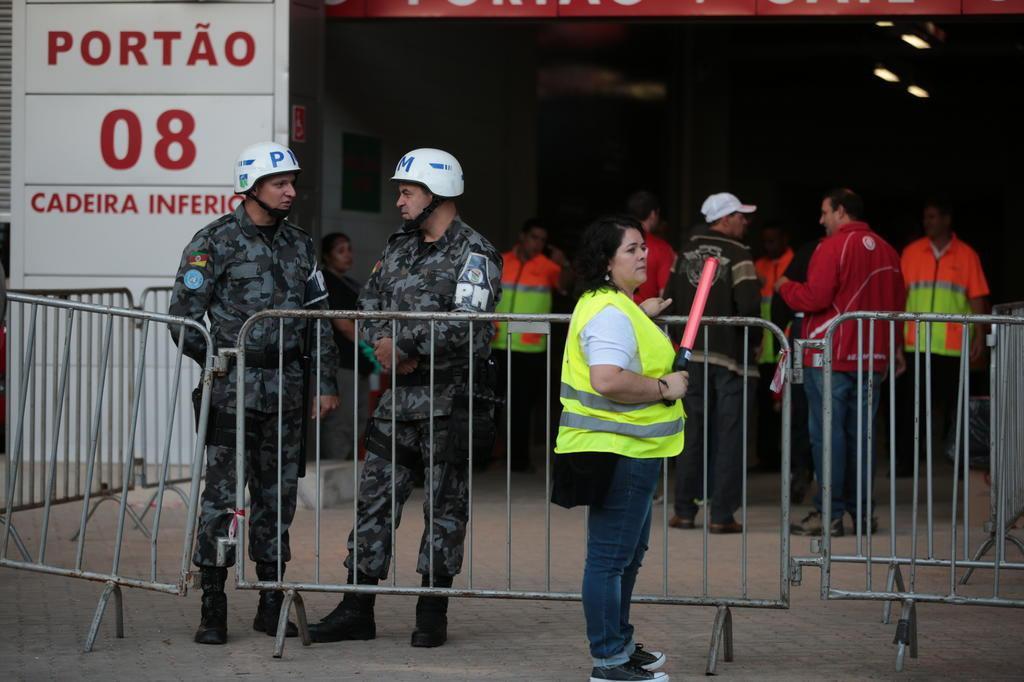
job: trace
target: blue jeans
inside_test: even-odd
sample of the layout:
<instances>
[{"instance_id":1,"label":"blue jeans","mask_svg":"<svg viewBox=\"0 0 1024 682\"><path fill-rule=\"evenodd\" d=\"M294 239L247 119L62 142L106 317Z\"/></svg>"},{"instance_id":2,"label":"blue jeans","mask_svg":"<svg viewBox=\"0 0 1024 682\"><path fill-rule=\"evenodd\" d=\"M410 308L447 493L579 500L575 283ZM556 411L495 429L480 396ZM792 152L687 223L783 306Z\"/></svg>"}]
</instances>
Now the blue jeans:
<instances>
[{"instance_id":1,"label":"blue jeans","mask_svg":"<svg viewBox=\"0 0 1024 682\"><path fill-rule=\"evenodd\" d=\"M857 444L858 440L857 419L857 372L832 372L831 402L832 406L831 507L831 521L841 519L845 511L857 518ZM862 373L862 411L861 450L864 461L861 466L861 493L862 515L867 515L867 502L871 495L872 482L867 475L867 463L870 456L872 477L876 468L874 446L871 452L867 452L867 432L873 425L881 397L883 373ZM804 386L809 406L809 429L815 470L819 483L823 484L823 369L807 367L804 371ZM815 509L822 511L822 491L814 497ZM868 380L873 380L872 403L868 404Z\"/></svg>"},{"instance_id":2,"label":"blue jeans","mask_svg":"<svg viewBox=\"0 0 1024 682\"><path fill-rule=\"evenodd\" d=\"M633 627L629 622L630 603L638 571L647 548L651 521L653 493L658 482L663 460L620 457L616 463L615 470L605 498L601 504L590 506L586 560L582 590L582 598L591 653L594 666L612 666L624 664L634 651Z\"/></svg>"}]
</instances>

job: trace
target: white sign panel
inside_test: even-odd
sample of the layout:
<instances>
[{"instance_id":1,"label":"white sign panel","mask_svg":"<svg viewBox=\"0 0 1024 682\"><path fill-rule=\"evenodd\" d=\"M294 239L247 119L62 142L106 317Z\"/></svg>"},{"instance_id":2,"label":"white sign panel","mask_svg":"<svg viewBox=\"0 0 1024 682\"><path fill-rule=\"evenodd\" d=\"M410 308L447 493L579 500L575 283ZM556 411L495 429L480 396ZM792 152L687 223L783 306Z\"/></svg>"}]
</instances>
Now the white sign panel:
<instances>
[{"instance_id":1,"label":"white sign panel","mask_svg":"<svg viewBox=\"0 0 1024 682\"><path fill-rule=\"evenodd\" d=\"M231 187L235 159L245 146L265 140L285 141L287 101L288 5L283 2L30 2L15 0L14 130L12 135L13 187L12 286L91 288L98 286L127 286L137 293L145 286L170 283L184 247L197 230L238 206Z\"/></svg>"},{"instance_id":2,"label":"white sign panel","mask_svg":"<svg viewBox=\"0 0 1024 682\"><path fill-rule=\"evenodd\" d=\"M205 93L273 93L274 7L266 3L244 8L228 4L170 4L144 3L97 10L97 5L29 5L27 12L27 76L29 93L153 93L176 92Z\"/></svg>"},{"instance_id":3,"label":"white sign panel","mask_svg":"<svg viewBox=\"0 0 1024 682\"><path fill-rule=\"evenodd\" d=\"M173 272L190 235L218 217L233 210L241 199L229 186L209 187L179 186L148 187L144 186L119 187L70 185L49 185L26 188L25 212L33 227L27 234L27 270L35 275L63 276L69 273L92 277L151 277L154 260L159 261L161 273ZM68 230L68 224L74 224L75 230Z\"/></svg>"},{"instance_id":4,"label":"white sign panel","mask_svg":"<svg viewBox=\"0 0 1024 682\"><path fill-rule=\"evenodd\" d=\"M33 152L26 160L26 184L199 184L222 185L230 181L234 161L241 149L254 141L271 139L273 96L149 96L31 95L26 98L26 142Z\"/></svg>"}]
</instances>

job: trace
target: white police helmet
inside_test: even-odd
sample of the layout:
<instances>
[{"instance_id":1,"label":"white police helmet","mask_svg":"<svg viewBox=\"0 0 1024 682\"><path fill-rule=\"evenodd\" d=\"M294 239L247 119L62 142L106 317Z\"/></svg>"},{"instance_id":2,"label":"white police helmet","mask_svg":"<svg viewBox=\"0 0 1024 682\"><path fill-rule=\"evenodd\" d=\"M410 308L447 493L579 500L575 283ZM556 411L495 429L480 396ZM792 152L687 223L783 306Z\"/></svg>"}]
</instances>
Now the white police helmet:
<instances>
[{"instance_id":1,"label":"white police helmet","mask_svg":"<svg viewBox=\"0 0 1024 682\"><path fill-rule=\"evenodd\" d=\"M462 195L464 190L464 180L461 166L455 157L442 150L430 148L420 148L407 153L399 161L391 180L399 182L417 183L424 186L437 197L452 198Z\"/></svg>"},{"instance_id":2,"label":"white police helmet","mask_svg":"<svg viewBox=\"0 0 1024 682\"><path fill-rule=\"evenodd\" d=\"M234 193L247 193L261 178L284 173L292 173L299 174L301 170L295 155L290 149L275 142L262 142L248 146L239 154L234 170Z\"/></svg>"}]
</instances>

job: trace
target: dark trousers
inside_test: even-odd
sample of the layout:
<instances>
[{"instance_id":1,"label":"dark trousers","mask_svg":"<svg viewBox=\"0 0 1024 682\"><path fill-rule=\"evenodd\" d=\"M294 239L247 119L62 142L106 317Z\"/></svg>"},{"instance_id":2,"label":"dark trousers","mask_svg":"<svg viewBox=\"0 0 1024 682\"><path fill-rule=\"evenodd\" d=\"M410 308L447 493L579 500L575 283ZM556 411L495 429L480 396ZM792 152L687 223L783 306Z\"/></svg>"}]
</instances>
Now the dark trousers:
<instances>
[{"instance_id":1,"label":"dark trousers","mask_svg":"<svg viewBox=\"0 0 1024 682\"><path fill-rule=\"evenodd\" d=\"M776 402L770 386L776 370L776 364L759 364L760 380L756 383L757 409L757 455L760 468L773 471L779 470L781 459L781 412L775 409Z\"/></svg>"},{"instance_id":2,"label":"dark trousers","mask_svg":"<svg viewBox=\"0 0 1024 682\"><path fill-rule=\"evenodd\" d=\"M278 481L280 476L281 523L280 546L281 562L290 560L289 534L288 530L295 513L299 467L298 463L302 420L301 409L284 411L281 415L282 432L280 475L278 468L278 415L249 412L249 417L257 432L247 435L245 476L250 498L248 546L250 558L258 562L276 562L278 555ZM227 537L235 520L236 492L236 449L211 445L206 448L206 479L202 495L193 563L201 567L215 567L218 538ZM235 563L234 547L227 547L227 566ZM245 522L245 516L238 516L238 522Z\"/></svg>"},{"instance_id":3,"label":"dark trousers","mask_svg":"<svg viewBox=\"0 0 1024 682\"><path fill-rule=\"evenodd\" d=\"M896 455L898 468L905 473L912 471L914 457L915 371L920 373L920 393L919 414L920 434L919 457L925 457L927 444L926 404L928 400L926 380L926 353L920 353L920 370L915 369L916 362L915 353L907 353L907 372L899 379L897 387L897 411L898 419L896 429L897 442ZM933 456L942 451L944 439L950 426L955 423L955 414L960 376L960 358L931 354L931 400Z\"/></svg>"},{"instance_id":4,"label":"dark trousers","mask_svg":"<svg viewBox=\"0 0 1024 682\"><path fill-rule=\"evenodd\" d=\"M711 364L707 365L707 408L705 412L704 397L705 374L703 364L695 363L689 366L689 387L684 403L687 414L684 449L675 470L675 512L680 517L693 518L698 510L695 500L706 499L710 493L710 517L712 523L727 523L733 520L733 514L740 507L742 479L742 450L743 428L742 418L743 378L728 369ZM707 494L704 488L704 424L705 414L708 422L707 463Z\"/></svg>"},{"instance_id":5,"label":"dark trousers","mask_svg":"<svg viewBox=\"0 0 1024 682\"><path fill-rule=\"evenodd\" d=\"M511 468L520 472L530 468L530 445L541 430L545 400L546 374L546 353L513 352L511 364L512 377L511 384L511 403L503 410L499 409L505 420L505 428L511 430ZM498 380L500 397L507 398L508 359L507 350L493 350L493 356L498 367Z\"/></svg>"}]
</instances>

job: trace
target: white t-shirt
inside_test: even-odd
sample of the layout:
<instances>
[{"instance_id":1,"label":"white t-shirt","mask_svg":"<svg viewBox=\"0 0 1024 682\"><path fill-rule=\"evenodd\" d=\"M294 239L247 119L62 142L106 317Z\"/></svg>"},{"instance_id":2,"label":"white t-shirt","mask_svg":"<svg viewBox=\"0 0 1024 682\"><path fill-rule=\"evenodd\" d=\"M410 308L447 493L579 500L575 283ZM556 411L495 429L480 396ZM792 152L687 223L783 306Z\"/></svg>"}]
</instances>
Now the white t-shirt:
<instances>
[{"instance_id":1,"label":"white t-shirt","mask_svg":"<svg viewBox=\"0 0 1024 682\"><path fill-rule=\"evenodd\" d=\"M638 347L632 324L627 315L612 305L608 305L595 315L584 327L580 335L582 350L588 366L601 365L612 365L638 374L642 373L642 368L638 355Z\"/></svg>"}]
</instances>

